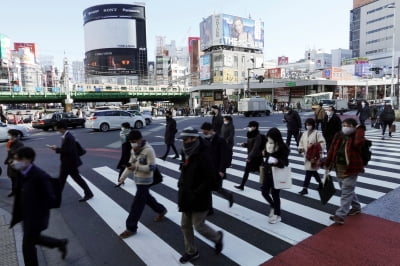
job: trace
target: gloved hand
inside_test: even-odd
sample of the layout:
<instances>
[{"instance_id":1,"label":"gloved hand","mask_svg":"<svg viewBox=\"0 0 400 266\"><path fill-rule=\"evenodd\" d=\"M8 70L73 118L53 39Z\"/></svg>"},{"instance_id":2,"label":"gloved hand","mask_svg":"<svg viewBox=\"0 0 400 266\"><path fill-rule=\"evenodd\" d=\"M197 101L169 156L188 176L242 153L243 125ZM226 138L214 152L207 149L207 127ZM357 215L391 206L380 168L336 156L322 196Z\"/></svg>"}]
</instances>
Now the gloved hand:
<instances>
[{"instance_id":1,"label":"gloved hand","mask_svg":"<svg viewBox=\"0 0 400 266\"><path fill-rule=\"evenodd\" d=\"M277 164L278 162L278 160L274 157L271 156L269 157L267 162L270 164Z\"/></svg>"}]
</instances>

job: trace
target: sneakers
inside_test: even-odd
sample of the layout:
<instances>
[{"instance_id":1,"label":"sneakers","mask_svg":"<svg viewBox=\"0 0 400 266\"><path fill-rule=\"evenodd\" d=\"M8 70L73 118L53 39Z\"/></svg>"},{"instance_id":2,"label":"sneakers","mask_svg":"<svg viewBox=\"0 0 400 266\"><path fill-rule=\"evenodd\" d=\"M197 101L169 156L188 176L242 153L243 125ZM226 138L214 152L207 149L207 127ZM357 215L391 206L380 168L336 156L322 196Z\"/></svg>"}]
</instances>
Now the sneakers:
<instances>
[{"instance_id":1,"label":"sneakers","mask_svg":"<svg viewBox=\"0 0 400 266\"><path fill-rule=\"evenodd\" d=\"M188 254L186 253L179 259L180 263L184 264L185 263L193 261L199 258L199 252L197 252L193 254Z\"/></svg>"},{"instance_id":2,"label":"sneakers","mask_svg":"<svg viewBox=\"0 0 400 266\"><path fill-rule=\"evenodd\" d=\"M336 215L333 215L329 217L330 219L331 220L335 222L335 224L343 225L344 223L344 218L340 217Z\"/></svg>"},{"instance_id":3,"label":"sneakers","mask_svg":"<svg viewBox=\"0 0 400 266\"><path fill-rule=\"evenodd\" d=\"M359 209L352 208L348 213L347 215L349 216L353 216L358 214L361 213L361 210Z\"/></svg>"},{"instance_id":4,"label":"sneakers","mask_svg":"<svg viewBox=\"0 0 400 266\"><path fill-rule=\"evenodd\" d=\"M270 218L272 218L274 214L274 208L271 208L268 216Z\"/></svg>"},{"instance_id":5,"label":"sneakers","mask_svg":"<svg viewBox=\"0 0 400 266\"><path fill-rule=\"evenodd\" d=\"M220 235L220 239L216 242L215 247L215 252L216 254L220 254L223 248L223 232L221 231L216 232Z\"/></svg>"},{"instance_id":6,"label":"sneakers","mask_svg":"<svg viewBox=\"0 0 400 266\"><path fill-rule=\"evenodd\" d=\"M281 221L281 217L277 215L273 215L272 218L271 216L268 222L271 224L275 224Z\"/></svg>"},{"instance_id":7,"label":"sneakers","mask_svg":"<svg viewBox=\"0 0 400 266\"><path fill-rule=\"evenodd\" d=\"M154 222L158 222L162 221L165 216L167 212L167 209L165 209L165 210L157 215L153 220Z\"/></svg>"},{"instance_id":8,"label":"sneakers","mask_svg":"<svg viewBox=\"0 0 400 266\"><path fill-rule=\"evenodd\" d=\"M304 188L299 192L298 193L298 194L303 195L304 195L308 194L308 190L305 188Z\"/></svg>"},{"instance_id":9,"label":"sneakers","mask_svg":"<svg viewBox=\"0 0 400 266\"><path fill-rule=\"evenodd\" d=\"M134 235L135 233L136 235L136 231L134 232L127 230L126 230L119 235L121 239L125 239L129 237Z\"/></svg>"}]
</instances>

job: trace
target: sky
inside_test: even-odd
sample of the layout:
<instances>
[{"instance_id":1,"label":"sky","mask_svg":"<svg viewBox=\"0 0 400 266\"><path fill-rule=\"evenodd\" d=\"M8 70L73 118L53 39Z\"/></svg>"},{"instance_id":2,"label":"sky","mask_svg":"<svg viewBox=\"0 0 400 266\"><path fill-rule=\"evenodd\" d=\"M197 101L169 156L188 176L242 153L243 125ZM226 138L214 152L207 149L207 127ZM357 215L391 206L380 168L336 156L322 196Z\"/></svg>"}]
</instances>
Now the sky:
<instances>
[{"instance_id":1,"label":"sky","mask_svg":"<svg viewBox=\"0 0 400 266\"><path fill-rule=\"evenodd\" d=\"M187 40L189 36L199 36L199 23L209 15L221 13L255 19L261 19L264 23L264 56L266 60L275 59L279 56L289 56L289 63L304 58L305 49L321 49L326 52L339 48L349 49L349 21L353 0L336 0L332 1L320 0L200 0L141 0L146 6L147 45L149 61L154 61L155 51L155 36L165 36L168 44L172 39L176 41L177 46L187 46ZM112 3L119 3L134 4L130 1L94 0L72 0L66 1L44 0L21 0L17 1L8 1L1 6L8 12L1 12L0 21L0 33L7 35L14 42L37 42L39 54L44 55L54 55L56 62L60 65L65 54L70 61L77 60L83 60L84 54L83 10L94 5Z\"/></svg>"}]
</instances>

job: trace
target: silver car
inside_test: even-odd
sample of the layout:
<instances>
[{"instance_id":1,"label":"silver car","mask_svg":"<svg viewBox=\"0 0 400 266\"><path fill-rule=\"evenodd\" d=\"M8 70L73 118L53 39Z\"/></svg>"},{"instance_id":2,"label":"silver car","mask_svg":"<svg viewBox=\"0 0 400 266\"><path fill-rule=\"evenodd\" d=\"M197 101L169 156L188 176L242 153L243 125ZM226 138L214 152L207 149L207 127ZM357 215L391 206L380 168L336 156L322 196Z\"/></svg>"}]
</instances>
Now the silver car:
<instances>
[{"instance_id":1,"label":"silver car","mask_svg":"<svg viewBox=\"0 0 400 266\"><path fill-rule=\"evenodd\" d=\"M102 110L93 112L87 117L86 116L85 128L89 128L100 131L105 132L111 129L117 129L121 128L121 123L128 122L132 128L139 129L146 125L145 119L141 116L137 116L125 111L119 110Z\"/></svg>"}]
</instances>

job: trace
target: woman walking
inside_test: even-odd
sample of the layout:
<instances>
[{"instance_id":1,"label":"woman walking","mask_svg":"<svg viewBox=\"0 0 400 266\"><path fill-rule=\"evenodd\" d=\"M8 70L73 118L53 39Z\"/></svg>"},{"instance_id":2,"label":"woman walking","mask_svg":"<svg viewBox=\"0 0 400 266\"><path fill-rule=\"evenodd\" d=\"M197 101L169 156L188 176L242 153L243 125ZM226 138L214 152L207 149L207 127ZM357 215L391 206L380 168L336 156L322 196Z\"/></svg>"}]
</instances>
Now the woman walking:
<instances>
[{"instance_id":1,"label":"woman walking","mask_svg":"<svg viewBox=\"0 0 400 266\"><path fill-rule=\"evenodd\" d=\"M264 173L265 171L264 181L261 188L262 194L263 196L271 206L269 216L269 223L273 224L277 223L281 221L280 198L280 189L275 189L273 179L272 171L272 167L284 168L284 166L288 166L288 162L289 150L287 146L283 141L281 133L277 128L272 128L266 133L267 142L265 148L265 152L266 158L264 164Z\"/></svg>"},{"instance_id":2,"label":"woman walking","mask_svg":"<svg viewBox=\"0 0 400 266\"><path fill-rule=\"evenodd\" d=\"M395 119L395 113L391 105L389 104L384 106L384 109L380 115L380 119L382 127L382 140L384 140L385 130L386 132L386 127L388 127L389 135L389 137L392 137L391 127Z\"/></svg>"},{"instance_id":3,"label":"woman walking","mask_svg":"<svg viewBox=\"0 0 400 266\"><path fill-rule=\"evenodd\" d=\"M304 153L305 160L304 165L306 171L305 178L303 185L303 189L298 193L301 195L308 194L308 188L312 176L314 177L320 186L322 185L320 176L317 171L320 166L319 162L326 143L324 138L320 132L315 129L316 123L314 119L308 118L305 122L305 126L307 131L304 132L300 140L298 149L300 153ZM314 145L318 143L320 145Z\"/></svg>"}]
</instances>

